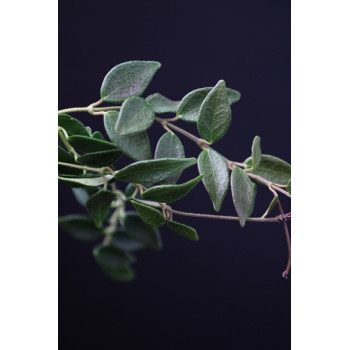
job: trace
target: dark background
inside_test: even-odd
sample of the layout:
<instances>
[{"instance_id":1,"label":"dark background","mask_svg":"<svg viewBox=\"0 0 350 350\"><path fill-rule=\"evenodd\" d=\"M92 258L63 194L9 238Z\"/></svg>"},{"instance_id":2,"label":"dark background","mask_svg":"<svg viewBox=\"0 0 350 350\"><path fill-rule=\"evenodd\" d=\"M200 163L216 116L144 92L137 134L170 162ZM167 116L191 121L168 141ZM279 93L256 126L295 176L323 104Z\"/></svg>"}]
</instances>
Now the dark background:
<instances>
[{"instance_id":1,"label":"dark background","mask_svg":"<svg viewBox=\"0 0 350 350\"><path fill-rule=\"evenodd\" d=\"M200 235L200 242L189 241L163 227L161 231L164 247L162 251L142 251L137 254L136 280L130 283L116 283L106 279L93 259L91 251L94 245L77 242L63 232L59 231L59 337L61 349L270 349L290 349L290 281L280 278L288 258L282 225L248 223L242 230L238 223L204 219L176 217L181 221L195 227ZM255 135L261 136L263 153L272 154L290 162L290 1L222 1L194 3L141 1L125 2L92 1L82 2L61 0L59 6L59 108L85 106L99 99L99 91L104 76L114 65L131 60L156 60L163 64L143 96L158 92L176 101L195 88L215 85L219 79L225 79L227 86L242 92L242 100L232 106L232 124L226 136L215 144L214 148L232 160L242 161L250 155L251 144ZM211 201L201 184L189 196L173 205L175 209L214 214ZM69 188L59 184L59 215L84 211L75 201ZM259 185L254 216L262 215L271 199L270 193ZM103 131L102 118L81 114L74 114L93 129ZM149 131L153 151L163 131L157 123ZM198 156L199 150L194 143L181 137L187 156ZM229 192L221 209L222 214L235 215ZM184 172L180 183L198 175L197 169L193 167ZM181 126L196 134L196 126L180 121ZM290 209L289 200L282 200L286 211ZM129 162L126 158L119 164L124 165Z\"/></svg>"}]
</instances>

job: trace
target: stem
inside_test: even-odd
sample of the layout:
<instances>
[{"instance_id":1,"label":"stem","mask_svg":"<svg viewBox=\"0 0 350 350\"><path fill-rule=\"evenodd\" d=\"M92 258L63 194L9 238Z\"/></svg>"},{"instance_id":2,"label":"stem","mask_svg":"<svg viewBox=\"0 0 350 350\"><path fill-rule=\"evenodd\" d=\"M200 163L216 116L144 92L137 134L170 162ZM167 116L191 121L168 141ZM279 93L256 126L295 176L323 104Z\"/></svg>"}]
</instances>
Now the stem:
<instances>
[{"instance_id":1,"label":"stem","mask_svg":"<svg viewBox=\"0 0 350 350\"><path fill-rule=\"evenodd\" d=\"M69 163L59 162L58 161L58 165L74 168L84 170L93 172L100 173L103 171L103 168L95 168L84 166Z\"/></svg>"},{"instance_id":2,"label":"stem","mask_svg":"<svg viewBox=\"0 0 350 350\"><path fill-rule=\"evenodd\" d=\"M76 107L64 109L58 111L58 114L68 113L79 112L87 112L93 115L102 115L104 114L99 112L102 112L114 110L120 110L120 106L101 107L95 108L95 107L101 104L105 100L101 99L96 102L91 104L87 107Z\"/></svg>"},{"instance_id":3,"label":"stem","mask_svg":"<svg viewBox=\"0 0 350 350\"><path fill-rule=\"evenodd\" d=\"M286 279L287 279L289 274L291 263L291 244L290 237L287 224L286 221L287 219L283 211L283 209L279 200L277 202L281 216L284 229L285 233L286 240L288 249L288 260L287 265L285 269L282 274L282 277Z\"/></svg>"}]
</instances>

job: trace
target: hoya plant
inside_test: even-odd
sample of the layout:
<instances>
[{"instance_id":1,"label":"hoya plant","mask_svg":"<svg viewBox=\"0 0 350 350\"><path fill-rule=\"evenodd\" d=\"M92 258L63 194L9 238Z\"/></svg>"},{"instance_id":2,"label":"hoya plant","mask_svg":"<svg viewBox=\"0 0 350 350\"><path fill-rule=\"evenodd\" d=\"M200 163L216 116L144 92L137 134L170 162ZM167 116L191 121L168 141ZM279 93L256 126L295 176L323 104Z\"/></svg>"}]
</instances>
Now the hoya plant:
<instances>
[{"instance_id":1,"label":"hoya plant","mask_svg":"<svg viewBox=\"0 0 350 350\"><path fill-rule=\"evenodd\" d=\"M162 64L152 61L130 61L116 66L108 72L102 83L99 100L85 107L68 108L58 111L58 180L71 187L76 200L86 209L86 215L71 214L59 218L59 225L71 236L82 241L97 241L93 251L93 257L106 275L115 281L131 281L135 275L132 266L135 260L134 255L137 250L146 248L156 250L163 249L158 228L166 225L172 231L190 240L197 241L199 236L196 229L181 222L181 216L218 219L238 221L242 228L248 221L260 223L273 222L282 224L285 234L289 253L287 265L282 274L284 278L288 277L291 262L290 239L287 223L292 214L283 212L280 200L281 195L291 198L291 165L272 155L262 154L259 135L254 138L251 149L251 156L242 162L235 161L216 151L212 145L227 134L231 121L231 105L240 100L240 92L227 87L224 80L219 80L215 86L199 88L190 92L179 101L173 101L158 93L141 98L141 96ZM173 208L173 203L189 195L195 186L203 186L212 201L214 211L219 212L225 197L230 192L235 210L235 216L226 216L215 214L187 213ZM271 202L261 217L251 217L255 203L258 185L267 187L271 193ZM101 118L108 140L98 131L93 131L71 115L75 112L85 112ZM157 122L164 128L164 134L160 137L153 156L147 131ZM198 158L186 158L181 136L192 140L198 148ZM186 182L179 182L181 174L189 167L197 167L199 175ZM197 124L198 135L190 134L183 126L187 123ZM129 158L130 164L124 167L117 166L121 157ZM276 205L279 211L279 215L269 215ZM175 114L169 119L169 113Z\"/></svg>"}]
</instances>

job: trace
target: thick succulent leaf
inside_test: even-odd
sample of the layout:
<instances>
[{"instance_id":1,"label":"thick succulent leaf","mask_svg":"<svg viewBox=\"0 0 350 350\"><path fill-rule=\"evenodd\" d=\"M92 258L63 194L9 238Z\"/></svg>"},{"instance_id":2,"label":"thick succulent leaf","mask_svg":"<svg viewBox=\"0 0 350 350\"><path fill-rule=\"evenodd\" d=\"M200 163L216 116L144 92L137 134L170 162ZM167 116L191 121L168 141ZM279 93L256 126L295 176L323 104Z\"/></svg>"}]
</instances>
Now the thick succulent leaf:
<instances>
[{"instance_id":1,"label":"thick succulent leaf","mask_svg":"<svg viewBox=\"0 0 350 350\"><path fill-rule=\"evenodd\" d=\"M156 147L155 154L155 159L164 158L185 158L185 153L184 148L179 138L175 134L171 132L166 132L168 133L163 134L159 140ZM175 184L180 177L182 172L178 172L163 181L164 184Z\"/></svg>"},{"instance_id":2,"label":"thick succulent leaf","mask_svg":"<svg viewBox=\"0 0 350 350\"><path fill-rule=\"evenodd\" d=\"M163 215L156 209L150 206L134 200L132 200L131 203L134 207L142 220L146 223L152 226L161 226L165 223L165 219Z\"/></svg>"},{"instance_id":3,"label":"thick succulent leaf","mask_svg":"<svg viewBox=\"0 0 350 350\"><path fill-rule=\"evenodd\" d=\"M209 93L204 100L199 110L198 123L197 122L198 131L202 138L212 143L215 142L224 136L228 129L231 122L231 109L228 101L225 84L224 80L220 80L214 88Z\"/></svg>"},{"instance_id":4,"label":"thick succulent leaf","mask_svg":"<svg viewBox=\"0 0 350 350\"><path fill-rule=\"evenodd\" d=\"M86 204L86 208L89 214L92 218L97 228L101 228L104 220L110 210L110 206L112 202L115 198L115 194L110 191L104 189L94 194L87 200Z\"/></svg>"},{"instance_id":5,"label":"thick succulent leaf","mask_svg":"<svg viewBox=\"0 0 350 350\"><path fill-rule=\"evenodd\" d=\"M205 187L213 203L214 209L215 211L219 211L221 207L223 201L227 193L229 185L229 177L228 168L225 159L217 152L211 149L209 150L203 150L200 155L198 159L198 165L199 173L204 176L202 180Z\"/></svg>"},{"instance_id":6,"label":"thick succulent leaf","mask_svg":"<svg viewBox=\"0 0 350 350\"><path fill-rule=\"evenodd\" d=\"M142 184L156 183L161 181L168 177L193 165L197 163L195 158L174 159L168 158L164 158L162 159L158 159L143 161L135 162L116 172L115 179L127 182Z\"/></svg>"},{"instance_id":7,"label":"thick succulent leaf","mask_svg":"<svg viewBox=\"0 0 350 350\"><path fill-rule=\"evenodd\" d=\"M101 167L108 166L115 162L116 161L121 157L123 153L119 150L117 149L113 149L115 150L109 150L90 153L86 153L83 155L77 158L77 162L80 164L95 167Z\"/></svg>"},{"instance_id":8,"label":"thick succulent leaf","mask_svg":"<svg viewBox=\"0 0 350 350\"><path fill-rule=\"evenodd\" d=\"M72 164L76 164L74 157L64 149L62 147L58 146L58 161L60 162ZM63 174L77 175L82 174L82 170L59 165L58 168L58 173Z\"/></svg>"},{"instance_id":9,"label":"thick succulent leaf","mask_svg":"<svg viewBox=\"0 0 350 350\"><path fill-rule=\"evenodd\" d=\"M59 217L58 222L62 229L68 233L69 235L78 240L87 242L92 241L103 238L103 230L96 228L94 222L88 216L84 215L76 215L70 215Z\"/></svg>"},{"instance_id":10,"label":"thick succulent leaf","mask_svg":"<svg viewBox=\"0 0 350 350\"><path fill-rule=\"evenodd\" d=\"M101 88L101 96L104 101L117 103L123 101L132 96L140 96L149 84L156 72L161 66L160 62L148 61L130 61L117 65L108 72L103 81Z\"/></svg>"},{"instance_id":11,"label":"thick succulent leaf","mask_svg":"<svg viewBox=\"0 0 350 350\"><path fill-rule=\"evenodd\" d=\"M240 220L240 226L244 227L246 220L246 218L250 216L253 210L255 201L256 193L256 184L251 181L245 171L238 167L237 167L232 171L231 178L231 188L233 200L235 208Z\"/></svg>"},{"instance_id":12,"label":"thick succulent leaf","mask_svg":"<svg viewBox=\"0 0 350 350\"><path fill-rule=\"evenodd\" d=\"M199 175L199 176L185 183L176 185L161 185L152 187L148 189L142 193L142 198L149 200L155 201L159 202L170 203L174 202L186 196L202 179L205 175Z\"/></svg>"},{"instance_id":13,"label":"thick succulent leaf","mask_svg":"<svg viewBox=\"0 0 350 350\"><path fill-rule=\"evenodd\" d=\"M83 124L78 120L66 114L59 114L58 117L58 126L59 126L66 130L66 131L69 136L76 135L80 135L90 137L90 136L87 130Z\"/></svg>"},{"instance_id":14,"label":"thick succulent leaf","mask_svg":"<svg viewBox=\"0 0 350 350\"><path fill-rule=\"evenodd\" d=\"M113 235L110 244L114 245L116 247L125 251L133 251L145 248L145 247L140 241L136 240L129 235L125 230L118 229Z\"/></svg>"},{"instance_id":15,"label":"thick succulent leaf","mask_svg":"<svg viewBox=\"0 0 350 350\"><path fill-rule=\"evenodd\" d=\"M129 136L118 136L115 131L115 126L119 116L119 112L115 111L108 111L104 116L104 126L108 136L112 142L116 144L118 148L122 150L125 155L132 159L137 161L141 160L152 159L152 154L150 146L150 142L146 132L142 132L135 135Z\"/></svg>"},{"instance_id":16,"label":"thick succulent leaf","mask_svg":"<svg viewBox=\"0 0 350 350\"><path fill-rule=\"evenodd\" d=\"M85 174L87 175L77 176L58 176L58 180L61 182L65 183L73 187L77 187L88 186L95 187L100 186L104 184L104 178L100 176L90 175ZM108 182L110 180L114 177L113 176L108 174L104 176Z\"/></svg>"},{"instance_id":17,"label":"thick succulent leaf","mask_svg":"<svg viewBox=\"0 0 350 350\"><path fill-rule=\"evenodd\" d=\"M252 146L252 162L253 168L257 168L259 166L261 159L261 153L260 142L260 138L259 136L255 136Z\"/></svg>"},{"instance_id":18,"label":"thick succulent leaf","mask_svg":"<svg viewBox=\"0 0 350 350\"><path fill-rule=\"evenodd\" d=\"M191 240L198 241L199 239L198 235L195 229L191 227L181 223L171 220L172 221L168 221L167 226L173 231Z\"/></svg>"},{"instance_id":19,"label":"thick succulent leaf","mask_svg":"<svg viewBox=\"0 0 350 350\"><path fill-rule=\"evenodd\" d=\"M131 263L135 262L135 258L127 252L124 251L118 248L113 245L108 245L100 244L93 249L93 254L95 259L99 265L103 268L116 269L114 268L126 267Z\"/></svg>"},{"instance_id":20,"label":"thick succulent leaf","mask_svg":"<svg viewBox=\"0 0 350 350\"><path fill-rule=\"evenodd\" d=\"M147 247L151 249L158 250L162 248L162 245L159 233L157 229L147 224L139 217L137 213L127 212L124 218L123 223L124 228L132 238L136 239Z\"/></svg>"},{"instance_id":21,"label":"thick succulent leaf","mask_svg":"<svg viewBox=\"0 0 350 350\"><path fill-rule=\"evenodd\" d=\"M94 152L111 150L115 150L117 147L116 145L110 142L93 137L88 137L79 135L69 136L68 141L74 148L83 152Z\"/></svg>"},{"instance_id":22,"label":"thick succulent leaf","mask_svg":"<svg viewBox=\"0 0 350 350\"><path fill-rule=\"evenodd\" d=\"M161 114L162 113L176 113L177 110L180 103L180 101L173 101L162 95L158 93L156 93L147 97L146 99L151 105L155 113Z\"/></svg>"},{"instance_id":23,"label":"thick succulent leaf","mask_svg":"<svg viewBox=\"0 0 350 350\"><path fill-rule=\"evenodd\" d=\"M129 136L134 135L147 130L152 124L154 120L154 114L153 110L151 106L147 101L140 97L135 96L125 100L121 108L118 119L115 126L115 130L117 135L124 136Z\"/></svg>"},{"instance_id":24,"label":"thick succulent leaf","mask_svg":"<svg viewBox=\"0 0 350 350\"><path fill-rule=\"evenodd\" d=\"M291 168L290 164L274 156L262 154L261 156L261 160L258 167L252 170L251 173L255 174L264 178L274 183L285 185L290 181L291 177ZM247 168L251 168L253 164L251 156L244 161Z\"/></svg>"}]
</instances>

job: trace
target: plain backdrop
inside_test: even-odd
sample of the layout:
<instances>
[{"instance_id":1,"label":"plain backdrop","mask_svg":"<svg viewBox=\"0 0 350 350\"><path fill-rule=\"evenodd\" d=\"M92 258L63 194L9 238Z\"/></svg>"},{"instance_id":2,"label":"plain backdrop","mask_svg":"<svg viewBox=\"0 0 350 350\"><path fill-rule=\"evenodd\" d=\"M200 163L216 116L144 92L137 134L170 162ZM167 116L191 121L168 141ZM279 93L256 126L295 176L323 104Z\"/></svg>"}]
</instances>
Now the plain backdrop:
<instances>
[{"instance_id":1,"label":"plain backdrop","mask_svg":"<svg viewBox=\"0 0 350 350\"><path fill-rule=\"evenodd\" d=\"M160 230L164 245L163 251L144 251L138 252L135 266L137 277L132 283L118 283L110 281L101 273L92 256L93 244L77 242L59 229L59 345L61 349L224 349L290 349L290 280L280 278L287 261L287 250L282 226L278 224L262 224L248 223L243 230L238 223L204 219L176 218L196 228L200 237L198 242L189 241L164 227ZM179 100L190 91L200 87L213 86L220 79L226 80L226 85L241 92L242 100L232 106L232 123L227 134L213 147L231 160L242 161L250 155L251 144L255 134L260 136L263 153L275 155L290 162L290 1L235 1L207 2L167 2L141 1L127 2L85 2L59 1L59 55L58 60L59 108L86 106L99 99L99 91L104 76L114 65L131 60L156 60L163 64L143 96L159 92L172 99ZM201 183L189 196L173 205L175 209L206 213L215 213L208 195ZM77 204L69 188L59 184L59 214L84 213L84 209ZM270 192L259 185L254 216L262 215L271 200ZM85 114L75 114L94 130L103 131L103 119ZM153 153L157 141L164 131L157 123L149 131ZM236 215L229 192L220 211L225 215ZM199 150L193 142L182 138L187 156L198 156ZM199 172L193 167L184 172L180 182L193 178ZM180 122L183 127L196 134L196 125ZM289 200L283 200L285 210L290 211ZM130 161L125 157L119 164L124 167Z\"/></svg>"}]
</instances>

